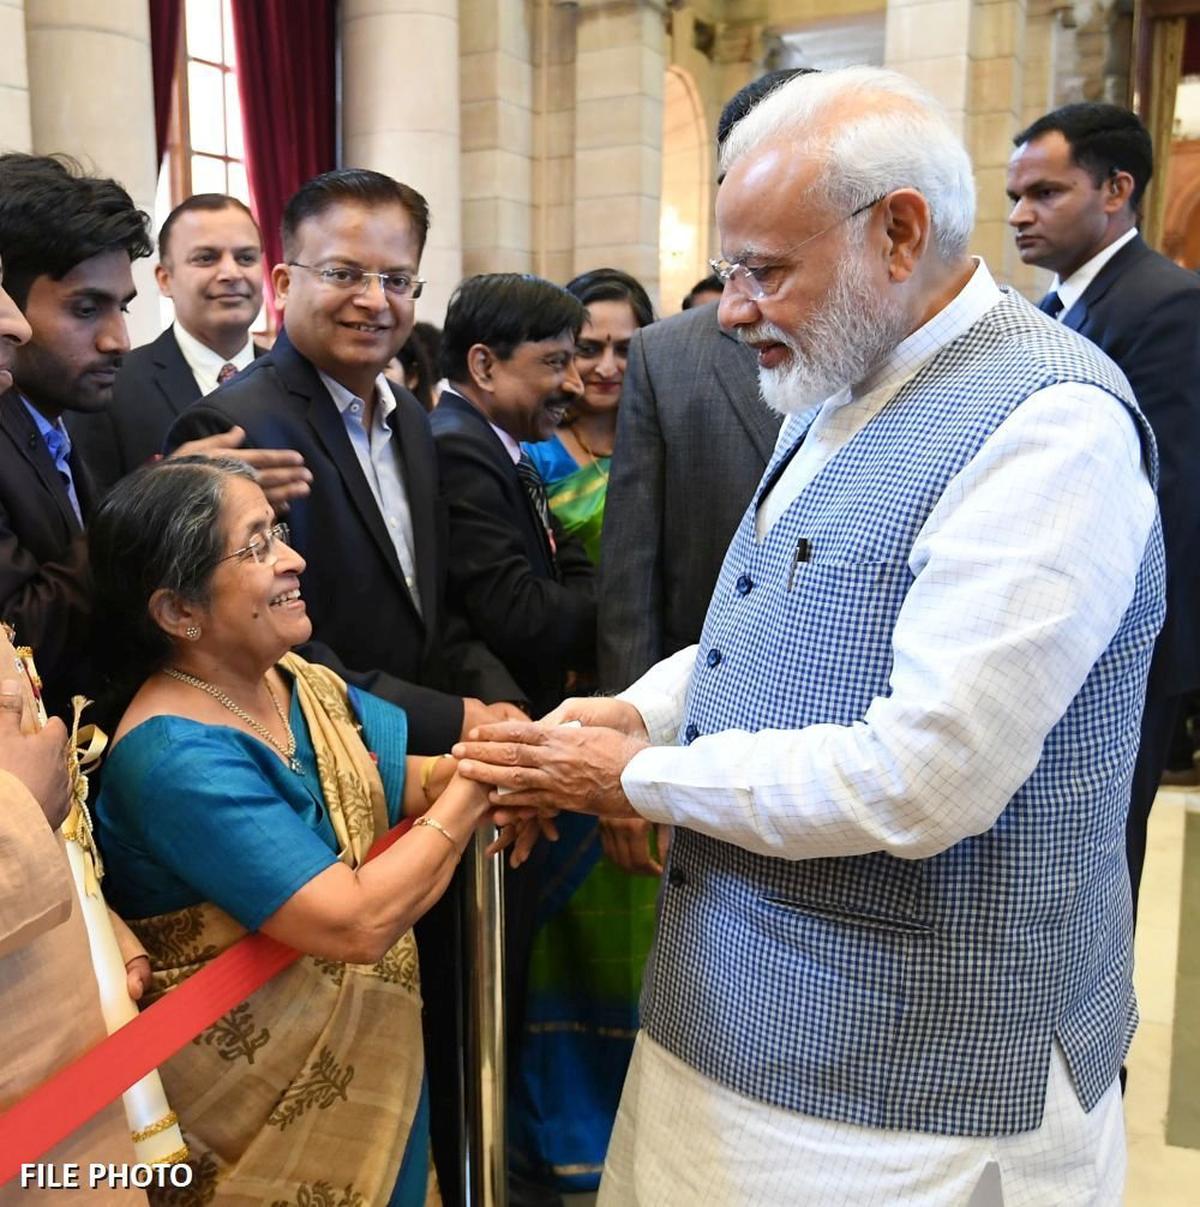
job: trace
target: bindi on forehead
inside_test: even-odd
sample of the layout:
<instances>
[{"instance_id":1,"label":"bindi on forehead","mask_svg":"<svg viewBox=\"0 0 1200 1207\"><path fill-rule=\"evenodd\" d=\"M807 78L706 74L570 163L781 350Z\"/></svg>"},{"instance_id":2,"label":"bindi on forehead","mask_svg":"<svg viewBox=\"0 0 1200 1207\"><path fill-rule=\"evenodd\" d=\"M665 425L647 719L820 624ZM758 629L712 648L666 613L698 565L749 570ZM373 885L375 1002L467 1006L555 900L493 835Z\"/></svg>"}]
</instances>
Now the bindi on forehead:
<instances>
[{"instance_id":1,"label":"bindi on forehead","mask_svg":"<svg viewBox=\"0 0 1200 1207\"><path fill-rule=\"evenodd\" d=\"M274 523L274 514L269 505L264 509L256 507L253 513L245 517L241 525L241 531L246 537L264 531Z\"/></svg>"}]
</instances>

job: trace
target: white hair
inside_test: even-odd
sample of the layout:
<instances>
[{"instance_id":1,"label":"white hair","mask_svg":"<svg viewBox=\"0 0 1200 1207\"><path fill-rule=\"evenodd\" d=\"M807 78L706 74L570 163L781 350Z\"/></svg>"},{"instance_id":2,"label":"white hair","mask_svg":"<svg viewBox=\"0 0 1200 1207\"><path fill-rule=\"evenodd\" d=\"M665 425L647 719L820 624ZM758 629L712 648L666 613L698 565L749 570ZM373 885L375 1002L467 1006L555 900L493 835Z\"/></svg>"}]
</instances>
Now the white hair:
<instances>
[{"instance_id":1,"label":"white hair","mask_svg":"<svg viewBox=\"0 0 1200 1207\"><path fill-rule=\"evenodd\" d=\"M941 105L915 82L893 71L869 67L853 67L798 76L773 90L733 127L721 150L721 171L725 174L738 160L768 141L790 141L796 153L819 162L818 186L833 207L849 213L896 189L909 187L921 192L930 206L933 248L944 261L964 255L974 223L975 191L970 159ZM874 108L843 122L831 120L837 105L855 97Z\"/></svg>"}]
</instances>

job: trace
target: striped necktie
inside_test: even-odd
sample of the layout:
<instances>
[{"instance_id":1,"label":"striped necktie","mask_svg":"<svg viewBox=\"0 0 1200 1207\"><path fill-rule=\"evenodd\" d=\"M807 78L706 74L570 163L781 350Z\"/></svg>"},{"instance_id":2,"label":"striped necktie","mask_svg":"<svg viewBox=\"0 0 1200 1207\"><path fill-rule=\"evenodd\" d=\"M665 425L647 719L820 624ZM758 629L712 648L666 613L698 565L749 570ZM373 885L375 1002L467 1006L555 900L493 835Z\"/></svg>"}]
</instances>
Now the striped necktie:
<instances>
[{"instance_id":1,"label":"striped necktie","mask_svg":"<svg viewBox=\"0 0 1200 1207\"><path fill-rule=\"evenodd\" d=\"M1055 290L1051 290L1042 298L1038 304L1038 308L1052 318L1057 319L1063 309L1063 303L1059 293Z\"/></svg>"},{"instance_id":2,"label":"striped necktie","mask_svg":"<svg viewBox=\"0 0 1200 1207\"><path fill-rule=\"evenodd\" d=\"M544 532L553 563L556 551L556 544L551 523L549 506L543 480L528 454L523 452L516 466L517 474Z\"/></svg>"}]
</instances>

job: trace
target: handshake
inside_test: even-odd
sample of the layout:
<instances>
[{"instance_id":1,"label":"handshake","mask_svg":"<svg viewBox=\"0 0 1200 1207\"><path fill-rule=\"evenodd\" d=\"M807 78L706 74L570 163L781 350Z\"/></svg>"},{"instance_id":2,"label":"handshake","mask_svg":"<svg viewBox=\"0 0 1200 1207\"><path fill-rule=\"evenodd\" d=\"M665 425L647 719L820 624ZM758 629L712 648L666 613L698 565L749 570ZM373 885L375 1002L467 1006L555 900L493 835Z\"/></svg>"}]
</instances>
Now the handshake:
<instances>
[{"instance_id":1,"label":"handshake","mask_svg":"<svg viewBox=\"0 0 1200 1207\"><path fill-rule=\"evenodd\" d=\"M554 838L553 816L560 811L594 814L601 819L604 852L626 871L658 874L662 867L649 851L648 834L652 827L636 814L622 790L621 775L632 758L651 744L641 715L631 704L612 698L570 698L538 722L505 721L478 726L453 748L460 776L490 786L494 820L503 830L492 849L511 847L514 867L524 861L540 833Z\"/></svg>"}]
</instances>

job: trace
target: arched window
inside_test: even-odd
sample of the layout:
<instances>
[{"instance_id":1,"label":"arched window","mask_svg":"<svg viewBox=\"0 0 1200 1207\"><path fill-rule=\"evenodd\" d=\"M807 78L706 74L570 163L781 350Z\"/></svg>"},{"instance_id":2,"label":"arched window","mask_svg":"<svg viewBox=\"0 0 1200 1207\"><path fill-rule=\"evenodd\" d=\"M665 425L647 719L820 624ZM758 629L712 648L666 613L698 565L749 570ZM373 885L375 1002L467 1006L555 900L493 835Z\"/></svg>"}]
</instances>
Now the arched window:
<instances>
[{"instance_id":1,"label":"arched window","mask_svg":"<svg viewBox=\"0 0 1200 1207\"><path fill-rule=\"evenodd\" d=\"M163 165L164 180L160 178L160 200L167 203L160 220L173 205L196 193L214 192L232 195L250 204L237 76L237 66L230 0L184 0L184 17L180 34L171 116Z\"/></svg>"}]
</instances>

